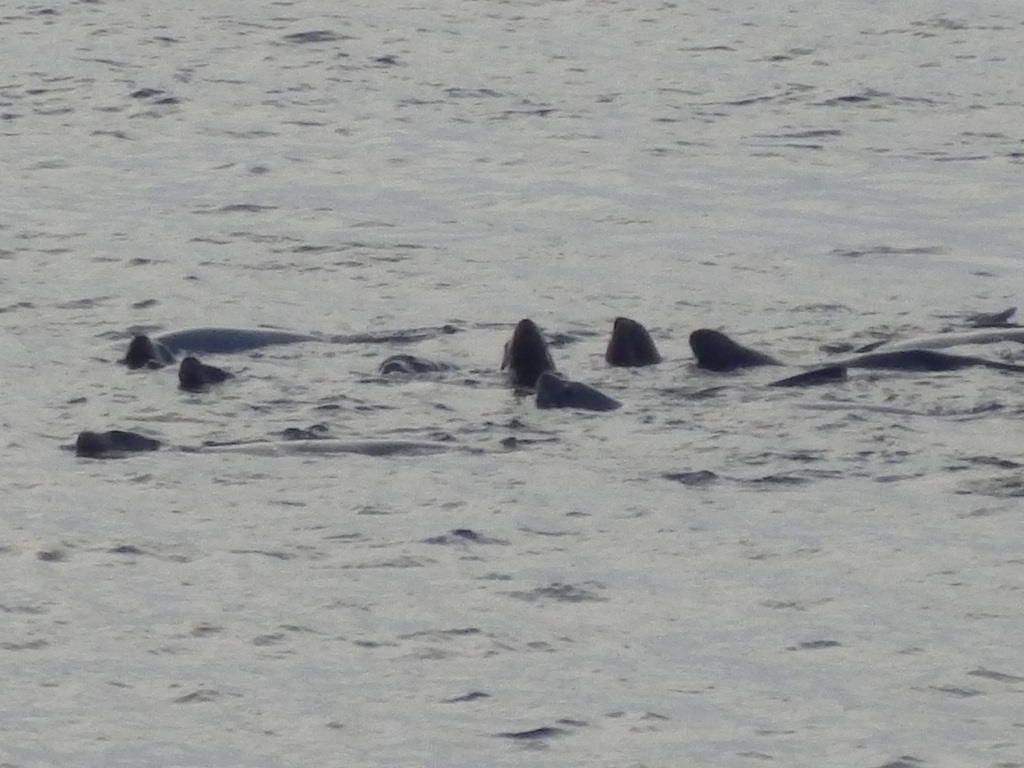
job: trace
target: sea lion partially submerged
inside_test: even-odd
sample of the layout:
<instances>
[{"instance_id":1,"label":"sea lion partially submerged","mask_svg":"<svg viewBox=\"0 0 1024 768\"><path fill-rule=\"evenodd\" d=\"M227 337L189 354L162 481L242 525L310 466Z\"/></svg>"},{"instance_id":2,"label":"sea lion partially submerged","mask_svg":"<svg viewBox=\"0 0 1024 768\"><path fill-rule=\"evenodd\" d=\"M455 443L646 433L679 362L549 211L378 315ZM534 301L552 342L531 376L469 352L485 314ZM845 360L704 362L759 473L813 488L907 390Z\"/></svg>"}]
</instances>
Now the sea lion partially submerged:
<instances>
[{"instance_id":1,"label":"sea lion partially submerged","mask_svg":"<svg viewBox=\"0 0 1024 768\"><path fill-rule=\"evenodd\" d=\"M134 337L131 341L125 356L120 362L130 369L149 368L160 368L173 363L175 359L171 351L161 344L155 341L148 336L140 334Z\"/></svg>"},{"instance_id":2,"label":"sea lion partially submerged","mask_svg":"<svg viewBox=\"0 0 1024 768\"><path fill-rule=\"evenodd\" d=\"M183 358L178 369L179 388L186 391L197 392L204 390L208 385L222 382L233 377L231 373L217 367L201 363L197 358L191 356Z\"/></svg>"},{"instance_id":3,"label":"sea lion partially submerged","mask_svg":"<svg viewBox=\"0 0 1024 768\"><path fill-rule=\"evenodd\" d=\"M767 365L782 365L779 361L770 356L739 344L722 332L708 329L698 329L690 334L689 343L700 368L717 372L727 372L743 368Z\"/></svg>"},{"instance_id":4,"label":"sea lion partially submerged","mask_svg":"<svg viewBox=\"0 0 1024 768\"><path fill-rule=\"evenodd\" d=\"M555 367L546 343L537 325L531 319L523 319L517 325L510 340L506 343L501 369L507 370L510 382L514 387L534 389L541 374L547 372L555 372Z\"/></svg>"},{"instance_id":5,"label":"sea lion partially submerged","mask_svg":"<svg viewBox=\"0 0 1024 768\"><path fill-rule=\"evenodd\" d=\"M1024 366L985 359L973 356L955 355L927 349L907 349L901 350L870 353L839 363L846 366L873 369L930 372L939 372L957 370L968 367L979 366L1011 372L1024 372Z\"/></svg>"},{"instance_id":6,"label":"sea lion partially submerged","mask_svg":"<svg viewBox=\"0 0 1024 768\"><path fill-rule=\"evenodd\" d=\"M77 456L90 458L113 458L125 456L133 453L153 451L157 450L162 446L162 442L137 433L121 430L111 430L103 432L83 431L77 437L75 445L75 452Z\"/></svg>"},{"instance_id":7,"label":"sea lion partially submerged","mask_svg":"<svg viewBox=\"0 0 1024 768\"><path fill-rule=\"evenodd\" d=\"M660 363L662 358L648 332L644 326L638 322L626 317L617 317L614 321L612 333L605 355L606 362L611 366L632 367L645 366Z\"/></svg>"},{"instance_id":8,"label":"sea lion partially submerged","mask_svg":"<svg viewBox=\"0 0 1024 768\"><path fill-rule=\"evenodd\" d=\"M438 363L411 355L405 354L396 354L385 359L379 367L379 373L383 375L396 374L412 375L441 372L450 370L452 366L442 363Z\"/></svg>"},{"instance_id":9,"label":"sea lion partially submerged","mask_svg":"<svg viewBox=\"0 0 1024 768\"><path fill-rule=\"evenodd\" d=\"M394 344L411 343L459 332L460 328L450 323L439 326L389 331L334 335L307 334L268 328L246 329L216 327L191 329L163 334L155 338L139 334L132 339L127 355L120 361L130 368L152 367L157 368L175 363L177 354L227 354L250 351L270 346L315 341L336 344Z\"/></svg>"},{"instance_id":10,"label":"sea lion partially submerged","mask_svg":"<svg viewBox=\"0 0 1024 768\"><path fill-rule=\"evenodd\" d=\"M187 453L236 453L245 455L264 456L358 454L366 456L386 457L397 456L420 456L446 452L461 451L467 453L482 453L482 449L441 441L426 441L391 439L342 440L335 439L285 439L281 440L252 440L232 442L208 443L194 447L178 446L176 450ZM77 437L74 450L79 457L103 459L126 457L133 454L158 450L163 444L159 441L134 432L119 430L111 430L104 432L83 431Z\"/></svg>"},{"instance_id":11,"label":"sea lion partially submerged","mask_svg":"<svg viewBox=\"0 0 1024 768\"><path fill-rule=\"evenodd\" d=\"M871 352L840 360L828 362L819 367L771 383L770 387L807 386L846 380L848 369L854 368L914 372L944 372L977 366L1014 373L1024 373L1024 366L965 355L954 355L923 348L899 348L891 351ZM723 372L760 365L781 365L779 361L765 354L740 345L721 332L702 329L691 334L690 341L699 367L714 371ZM986 334L984 338L989 339L992 335Z\"/></svg>"},{"instance_id":12,"label":"sea lion partially submerged","mask_svg":"<svg viewBox=\"0 0 1024 768\"><path fill-rule=\"evenodd\" d=\"M163 334L155 339L145 335L137 335L130 341L128 352L122 362L134 370L143 367L156 368L175 363L175 355L187 353L218 354L244 352L269 346L319 340L317 336L272 329L200 328Z\"/></svg>"},{"instance_id":13,"label":"sea lion partially submerged","mask_svg":"<svg viewBox=\"0 0 1024 768\"><path fill-rule=\"evenodd\" d=\"M918 372L941 372L957 370L969 367L982 367L1009 372L1024 373L1024 366L972 356L951 354L928 349L903 349L899 350L868 353L831 364L853 368Z\"/></svg>"},{"instance_id":14,"label":"sea lion partially submerged","mask_svg":"<svg viewBox=\"0 0 1024 768\"><path fill-rule=\"evenodd\" d=\"M870 353L817 368L771 383L770 386L808 386L846 380L848 368L861 368L871 370L886 370L912 372L944 372L958 370L969 367L985 367L990 369L1016 373L1024 373L1024 366L970 356L955 355L924 349L910 349L887 352Z\"/></svg>"},{"instance_id":15,"label":"sea lion partially submerged","mask_svg":"<svg viewBox=\"0 0 1024 768\"><path fill-rule=\"evenodd\" d=\"M586 384L569 380L554 372L547 371L540 374L536 383L536 404L538 408L573 408L597 411L608 411L620 408L621 403Z\"/></svg>"},{"instance_id":16,"label":"sea lion partially submerged","mask_svg":"<svg viewBox=\"0 0 1024 768\"><path fill-rule=\"evenodd\" d=\"M779 380L770 383L769 386L778 387L804 387L845 381L848 377L847 367L840 365L833 365L807 371Z\"/></svg>"}]
</instances>

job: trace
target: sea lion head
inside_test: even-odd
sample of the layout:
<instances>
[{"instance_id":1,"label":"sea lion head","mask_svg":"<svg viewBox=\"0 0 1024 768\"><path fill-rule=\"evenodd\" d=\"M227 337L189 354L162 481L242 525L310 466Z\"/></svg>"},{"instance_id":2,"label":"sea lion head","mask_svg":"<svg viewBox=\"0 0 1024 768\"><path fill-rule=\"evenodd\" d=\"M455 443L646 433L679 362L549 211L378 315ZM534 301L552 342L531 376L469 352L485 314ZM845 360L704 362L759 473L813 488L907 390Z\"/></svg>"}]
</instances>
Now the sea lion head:
<instances>
[{"instance_id":1,"label":"sea lion head","mask_svg":"<svg viewBox=\"0 0 1024 768\"><path fill-rule=\"evenodd\" d=\"M129 345L126 355L120 362L130 369L149 368L159 368L174 362L173 356L167 348L143 334L134 336Z\"/></svg>"},{"instance_id":2,"label":"sea lion head","mask_svg":"<svg viewBox=\"0 0 1024 768\"><path fill-rule=\"evenodd\" d=\"M512 337L506 344L501 369L509 371L510 381L515 386L533 389L540 374L546 371L554 371L555 367L544 339L538 326L531 319L523 319L517 324Z\"/></svg>"},{"instance_id":3,"label":"sea lion head","mask_svg":"<svg viewBox=\"0 0 1024 768\"><path fill-rule=\"evenodd\" d=\"M767 355L739 344L720 331L708 329L699 329L691 333L689 342L699 367L716 372L725 372L747 367L763 365L778 365L778 361Z\"/></svg>"},{"instance_id":4,"label":"sea lion head","mask_svg":"<svg viewBox=\"0 0 1024 768\"><path fill-rule=\"evenodd\" d=\"M645 327L638 322L626 317L617 317L614 322L612 333L606 352L606 360L609 365L627 367L644 366L660 363L662 359L654 343Z\"/></svg>"}]
</instances>

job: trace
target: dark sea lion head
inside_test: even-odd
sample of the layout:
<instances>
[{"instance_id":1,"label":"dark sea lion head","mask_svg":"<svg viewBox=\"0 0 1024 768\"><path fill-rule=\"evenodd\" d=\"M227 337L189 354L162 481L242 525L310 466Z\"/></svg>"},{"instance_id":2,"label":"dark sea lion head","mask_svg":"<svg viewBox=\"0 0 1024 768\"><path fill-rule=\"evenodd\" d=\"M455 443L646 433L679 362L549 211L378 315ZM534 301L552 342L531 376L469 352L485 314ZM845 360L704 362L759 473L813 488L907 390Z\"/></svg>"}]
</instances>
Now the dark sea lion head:
<instances>
[{"instance_id":1,"label":"dark sea lion head","mask_svg":"<svg viewBox=\"0 0 1024 768\"><path fill-rule=\"evenodd\" d=\"M689 340L690 345L699 367L716 372L725 372L747 367L780 364L774 358L741 345L719 331L707 329L699 329L691 333Z\"/></svg>"},{"instance_id":2,"label":"dark sea lion head","mask_svg":"<svg viewBox=\"0 0 1024 768\"><path fill-rule=\"evenodd\" d=\"M92 458L107 458L120 456L131 453L157 450L161 445L160 441L132 432L120 430L111 430L104 432L82 431L77 437L75 447L76 456Z\"/></svg>"},{"instance_id":3,"label":"dark sea lion head","mask_svg":"<svg viewBox=\"0 0 1024 768\"><path fill-rule=\"evenodd\" d=\"M161 344L152 340L149 336L140 334L132 338L125 357L120 361L130 369L149 368L159 368L174 362L173 355Z\"/></svg>"},{"instance_id":4,"label":"dark sea lion head","mask_svg":"<svg viewBox=\"0 0 1024 768\"><path fill-rule=\"evenodd\" d=\"M219 383L234 377L231 373L216 367L201 363L197 358L190 356L184 358L179 365L178 375L180 388L189 391L199 391L211 384Z\"/></svg>"},{"instance_id":5,"label":"dark sea lion head","mask_svg":"<svg viewBox=\"0 0 1024 768\"><path fill-rule=\"evenodd\" d=\"M617 317L614 322L612 333L605 355L608 365L628 367L652 365L662 362L662 358L658 352L654 343L645 327L638 322L626 317Z\"/></svg>"},{"instance_id":6,"label":"dark sea lion head","mask_svg":"<svg viewBox=\"0 0 1024 768\"><path fill-rule=\"evenodd\" d=\"M555 367L549 352L547 344L536 324L531 319L523 319L517 324L512 337L506 344L501 369L508 370L511 382L516 387L534 388L540 375L547 371L554 371Z\"/></svg>"}]
</instances>

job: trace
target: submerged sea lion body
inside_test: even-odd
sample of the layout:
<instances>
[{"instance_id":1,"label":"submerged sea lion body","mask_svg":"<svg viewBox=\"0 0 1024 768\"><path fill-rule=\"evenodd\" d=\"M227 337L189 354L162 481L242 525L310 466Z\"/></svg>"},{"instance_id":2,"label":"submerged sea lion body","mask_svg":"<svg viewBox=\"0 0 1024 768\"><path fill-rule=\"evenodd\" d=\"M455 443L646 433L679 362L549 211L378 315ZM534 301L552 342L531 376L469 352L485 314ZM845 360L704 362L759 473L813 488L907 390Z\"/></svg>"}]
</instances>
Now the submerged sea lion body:
<instances>
[{"instance_id":1,"label":"submerged sea lion body","mask_svg":"<svg viewBox=\"0 0 1024 768\"><path fill-rule=\"evenodd\" d=\"M191 356L183 358L178 369L179 389L195 392L201 391L209 385L222 382L233 377L231 373L219 368L201 363L197 358Z\"/></svg>"},{"instance_id":2,"label":"submerged sea lion body","mask_svg":"<svg viewBox=\"0 0 1024 768\"><path fill-rule=\"evenodd\" d=\"M826 364L774 382L769 385L782 387L809 386L846 380L848 369L854 368L914 372L943 372L978 366L1009 372L1024 373L1024 366L971 356L946 354L930 348L905 347L901 344L898 348L875 351ZM760 365L780 365L779 360L738 344L721 332L702 329L691 334L690 341L699 367L714 371L723 372ZM1010 339L1024 341L1024 329L989 331L957 335L961 339L970 339L969 343ZM933 340L936 346L953 346L940 336Z\"/></svg>"},{"instance_id":3,"label":"submerged sea lion body","mask_svg":"<svg viewBox=\"0 0 1024 768\"><path fill-rule=\"evenodd\" d=\"M75 447L76 456L92 458L112 458L124 456L133 453L158 450L162 445L160 441L132 432L120 430L111 430L103 432L83 431L77 437Z\"/></svg>"},{"instance_id":4,"label":"submerged sea lion body","mask_svg":"<svg viewBox=\"0 0 1024 768\"><path fill-rule=\"evenodd\" d=\"M217 354L244 352L269 346L319 340L318 336L271 329L200 328L163 334L155 339L145 335L137 335L132 340L123 363L133 369L144 367L156 368L175 363L175 355L186 353Z\"/></svg>"},{"instance_id":5,"label":"submerged sea lion body","mask_svg":"<svg viewBox=\"0 0 1024 768\"><path fill-rule=\"evenodd\" d=\"M546 342L536 324L531 319L523 319L517 324L512 337L506 344L501 369L507 371L512 386L531 389L535 388L541 373L556 371Z\"/></svg>"},{"instance_id":6,"label":"submerged sea lion body","mask_svg":"<svg viewBox=\"0 0 1024 768\"><path fill-rule=\"evenodd\" d=\"M727 372L744 368L766 365L782 365L779 361L770 356L739 344L723 333L708 329L698 329L690 334L689 343L700 368L717 372Z\"/></svg>"},{"instance_id":7,"label":"submerged sea lion body","mask_svg":"<svg viewBox=\"0 0 1024 768\"><path fill-rule=\"evenodd\" d=\"M1024 373L1024 366L970 356L954 355L927 349L910 349L887 352L870 353L808 371L788 378L773 382L770 386L806 386L845 380L847 369L852 368L914 372L942 372L958 370L969 367L982 367L1014 373Z\"/></svg>"},{"instance_id":8,"label":"submerged sea lion body","mask_svg":"<svg viewBox=\"0 0 1024 768\"><path fill-rule=\"evenodd\" d=\"M305 455L312 454L326 455L349 453L380 457L429 455L437 453L457 451L479 453L480 449L439 441L428 441L377 439L358 440L312 439L290 440L286 439L207 444L196 447L178 447L180 451L191 453L234 453L259 456ZM81 457L104 459L125 457L132 454L158 450L163 444L159 441L134 432L119 430L111 430L104 432L83 431L76 437L75 454Z\"/></svg>"},{"instance_id":9,"label":"submerged sea lion body","mask_svg":"<svg viewBox=\"0 0 1024 768\"><path fill-rule=\"evenodd\" d=\"M608 411L620 408L621 403L588 385L566 379L556 373L548 371L540 375L536 383L536 404L538 408L573 408L598 411Z\"/></svg>"},{"instance_id":10,"label":"submerged sea lion body","mask_svg":"<svg viewBox=\"0 0 1024 768\"><path fill-rule=\"evenodd\" d=\"M648 332L642 324L626 317L619 317L614 320L612 333L605 355L606 362L610 365L625 367L634 367L652 365L662 362L662 358Z\"/></svg>"},{"instance_id":11,"label":"submerged sea lion body","mask_svg":"<svg viewBox=\"0 0 1024 768\"><path fill-rule=\"evenodd\" d=\"M968 367L981 366L1004 371L1024 372L1024 366L988 360L972 356L954 355L935 351L931 349L908 349L870 353L839 364L851 367L875 369L934 372L957 370Z\"/></svg>"},{"instance_id":12,"label":"submerged sea lion body","mask_svg":"<svg viewBox=\"0 0 1024 768\"><path fill-rule=\"evenodd\" d=\"M441 363L437 363L407 354L398 354L386 358L379 367L379 373L383 375L394 374L417 375L417 374L434 373L450 370L451 366Z\"/></svg>"},{"instance_id":13,"label":"submerged sea lion body","mask_svg":"<svg viewBox=\"0 0 1024 768\"><path fill-rule=\"evenodd\" d=\"M848 378L847 367L840 365L832 365L808 371L779 380L771 382L768 386L781 387L796 387L813 386L844 381Z\"/></svg>"},{"instance_id":14,"label":"submerged sea lion body","mask_svg":"<svg viewBox=\"0 0 1024 768\"><path fill-rule=\"evenodd\" d=\"M168 333L158 337L157 341L174 354L187 353L204 353L208 354L235 353L276 345L315 341L321 337L275 329L200 328Z\"/></svg>"}]
</instances>

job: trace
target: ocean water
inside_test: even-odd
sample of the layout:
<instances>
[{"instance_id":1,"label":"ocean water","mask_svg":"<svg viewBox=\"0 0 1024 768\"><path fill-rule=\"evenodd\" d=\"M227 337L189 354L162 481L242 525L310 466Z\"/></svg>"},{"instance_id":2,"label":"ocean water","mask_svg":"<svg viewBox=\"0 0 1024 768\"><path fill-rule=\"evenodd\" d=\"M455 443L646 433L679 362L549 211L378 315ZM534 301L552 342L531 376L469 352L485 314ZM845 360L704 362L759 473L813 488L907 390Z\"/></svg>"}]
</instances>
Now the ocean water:
<instances>
[{"instance_id":1,"label":"ocean water","mask_svg":"<svg viewBox=\"0 0 1024 768\"><path fill-rule=\"evenodd\" d=\"M1015 306L1021 289L1024 11L1017 2L761 3L548 1L164 3L110 0L16 5L0 10L0 146L5 202L0 217L0 452L6 470L0 483L0 764L7 766L725 766L769 765L913 768L1024 765L1021 387L1015 376L981 368L937 375L862 373L835 387L767 391L768 372L717 376L694 369L686 337L709 326L798 365L824 361L834 347L966 327L968 315ZM203 395L179 393L173 370L128 372L115 363L133 332L262 325L329 334L388 334L449 324L458 329L409 344L316 342L208 359L237 378ZM509 390L498 371L503 343L522 316L546 330L558 368L624 402L616 413L542 411ZM268 440L295 426L338 438L439 440L452 450L425 456L285 455L177 451L209 441ZM77 459L66 448L81 429L141 430L172 447L115 462ZM602 351L618 314L646 323L666 360L649 370L608 369ZM382 379L378 363L397 351L452 363L456 371L421 379ZM991 359L1022 361L1019 344L971 349Z\"/></svg>"}]
</instances>

